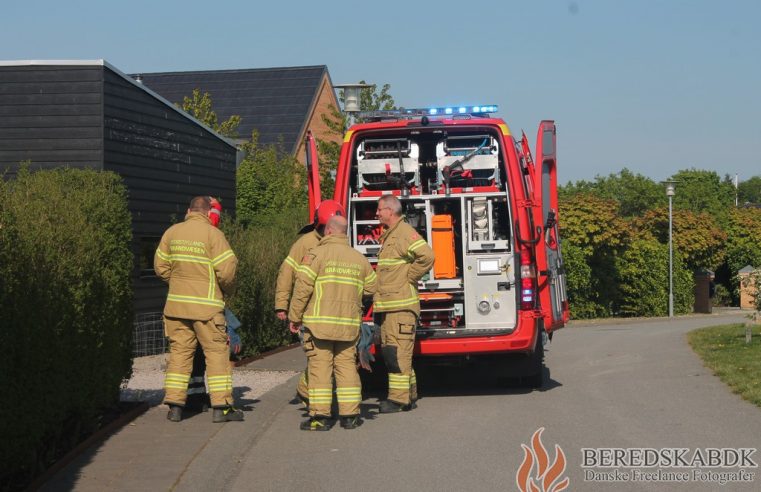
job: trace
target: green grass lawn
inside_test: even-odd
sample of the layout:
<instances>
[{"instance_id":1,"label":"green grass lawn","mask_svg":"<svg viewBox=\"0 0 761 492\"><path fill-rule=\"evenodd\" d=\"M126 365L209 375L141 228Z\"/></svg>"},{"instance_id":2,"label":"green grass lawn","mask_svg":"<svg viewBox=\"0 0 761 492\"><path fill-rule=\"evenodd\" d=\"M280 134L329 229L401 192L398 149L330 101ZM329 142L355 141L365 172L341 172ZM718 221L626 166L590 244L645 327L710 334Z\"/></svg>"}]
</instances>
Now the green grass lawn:
<instances>
[{"instance_id":1,"label":"green grass lawn","mask_svg":"<svg viewBox=\"0 0 761 492\"><path fill-rule=\"evenodd\" d=\"M700 329L688 333L688 339L691 346L700 356L706 365L723 381L730 386L733 391L761 408L761 331L758 325L752 327L752 339L750 344L745 344L745 326L741 324L731 324Z\"/></svg>"}]
</instances>

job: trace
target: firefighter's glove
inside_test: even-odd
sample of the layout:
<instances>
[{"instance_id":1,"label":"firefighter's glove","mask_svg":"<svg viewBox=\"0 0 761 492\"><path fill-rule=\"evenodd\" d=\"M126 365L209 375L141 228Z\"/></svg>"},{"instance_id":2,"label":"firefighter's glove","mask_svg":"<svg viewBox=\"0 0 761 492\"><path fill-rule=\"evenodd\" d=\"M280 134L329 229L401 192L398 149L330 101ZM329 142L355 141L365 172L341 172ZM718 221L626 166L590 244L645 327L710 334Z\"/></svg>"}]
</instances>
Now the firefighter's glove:
<instances>
[{"instance_id":1,"label":"firefighter's glove","mask_svg":"<svg viewBox=\"0 0 761 492\"><path fill-rule=\"evenodd\" d=\"M224 312L226 321L229 349L231 354L238 354L241 349L241 339L237 332L237 328L241 327L241 323L235 315L226 307Z\"/></svg>"},{"instance_id":2,"label":"firefighter's glove","mask_svg":"<svg viewBox=\"0 0 761 492\"><path fill-rule=\"evenodd\" d=\"M360 337L357 346L357 350L359 358L359 363L360 367L368 371L372 372L371 363L375 361L374 357L370 352L370 348L373 344L374 340L374 324L370 323L361 323Z\"/></svg>"}]
</instances>

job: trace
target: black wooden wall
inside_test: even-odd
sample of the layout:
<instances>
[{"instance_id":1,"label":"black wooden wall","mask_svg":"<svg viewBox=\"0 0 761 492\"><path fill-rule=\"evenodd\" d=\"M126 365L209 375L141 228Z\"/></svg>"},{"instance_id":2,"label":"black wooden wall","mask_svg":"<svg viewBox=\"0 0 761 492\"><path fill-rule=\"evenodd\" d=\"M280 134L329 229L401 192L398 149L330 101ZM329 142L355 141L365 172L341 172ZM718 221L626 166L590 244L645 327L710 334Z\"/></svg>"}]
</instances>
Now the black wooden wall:
<instances>
[{"instance_id":1,"label":"black wooden wall","mask_svg":"<svg viewBox=\"0 0 761 492\"><path fill-rule=\"evenodd\" d=\"M11 179L22 161L29 161L32 169L66 166L111 170L122 176L128 189L130 210L133 218L133 250L135 254L134 289L136 314L162 311L167 289L152 273L152 258L159 238L172 223L183 219L190 199L197 195L220 196L226 211L235 210L235 183L236 149L202 126L106 64L68 65L22 65L0 67L0 173Z\"/></svg>"},{"instance_id":2,"label":"black wooden wall","mask_svg":"<svg viewBox=\"0 0 761 492\"><path fill-rule=\"evenodd\" d=\"M7 172L6 177L13 177L21 161L31 161L30 168L35 169L60 166L101 168L103 160L103 147L102 88L103 66L56 66L20 65L16 66L0 66L0 174Z\"/></svg>"},{"instance_id":3,"label":"black wooden wall","mask_svg":"<svg viewBox=\"0 0 761 492\"><path fill-rule=\"evenodd\" d=\"M160 237L169 225L183 219L191 197L199 195L212 195L220 198L226 210L234 211L236 150L218 137L122 76L106 68L104 74L104 169L115 171L123 177L129 190L129 202L133 215L133 238L137 261L135 291L135 308L137 313L161 311L166 291L164 285L154 276L150 262Z\"/></svg>"}]
</instances>

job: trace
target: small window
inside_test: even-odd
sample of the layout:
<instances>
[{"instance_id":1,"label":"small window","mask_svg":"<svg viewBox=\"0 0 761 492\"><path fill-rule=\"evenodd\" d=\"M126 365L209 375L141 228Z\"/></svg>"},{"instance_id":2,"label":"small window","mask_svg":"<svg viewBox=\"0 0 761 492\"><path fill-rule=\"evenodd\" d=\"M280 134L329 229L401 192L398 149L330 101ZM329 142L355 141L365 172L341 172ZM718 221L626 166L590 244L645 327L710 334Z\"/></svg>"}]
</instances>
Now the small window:
<instances>
[{"instance_id":1,"label":"small window","mask_svg":"<svg viewBox=\"0 0 761 492\"><path fill-rule=\"evenodd\" d=\"M158 247L160 241L160 237L140 237L139 254L139 266L140 272L139 274L141 278L147 278L156 277L156 275L153 267L153 263L155 252Z\"/></svg>"}]
</instances>

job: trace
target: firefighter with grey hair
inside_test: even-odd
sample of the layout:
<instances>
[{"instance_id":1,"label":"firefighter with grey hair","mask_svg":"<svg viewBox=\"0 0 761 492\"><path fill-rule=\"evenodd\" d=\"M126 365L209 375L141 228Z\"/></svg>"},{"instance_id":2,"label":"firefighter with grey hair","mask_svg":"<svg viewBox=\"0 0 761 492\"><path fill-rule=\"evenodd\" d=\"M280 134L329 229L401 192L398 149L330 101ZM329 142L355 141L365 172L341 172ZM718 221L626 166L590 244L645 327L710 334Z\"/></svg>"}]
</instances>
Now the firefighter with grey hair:
<instances>
[{"instance_id":1,"label":"firefighter with grey hair","mask_svg":"<svg viewBox=\"0 0 761 492\"><path fill-rule=\"evenodd\" d=\"M412 365L412 358L420 306L417 288L418 281L430 270L434 262L434 254L427 242L403 219L401 202L394 195L384 195L378 201L376 216L385 230L380 238L381 244L377 267L378 287L374 300L374 311L380 315L382 353L388 372L388 398L380 402L379 413L394 413L414 409L417 398L417 381Z\"/></svg>"}]
</instances>

